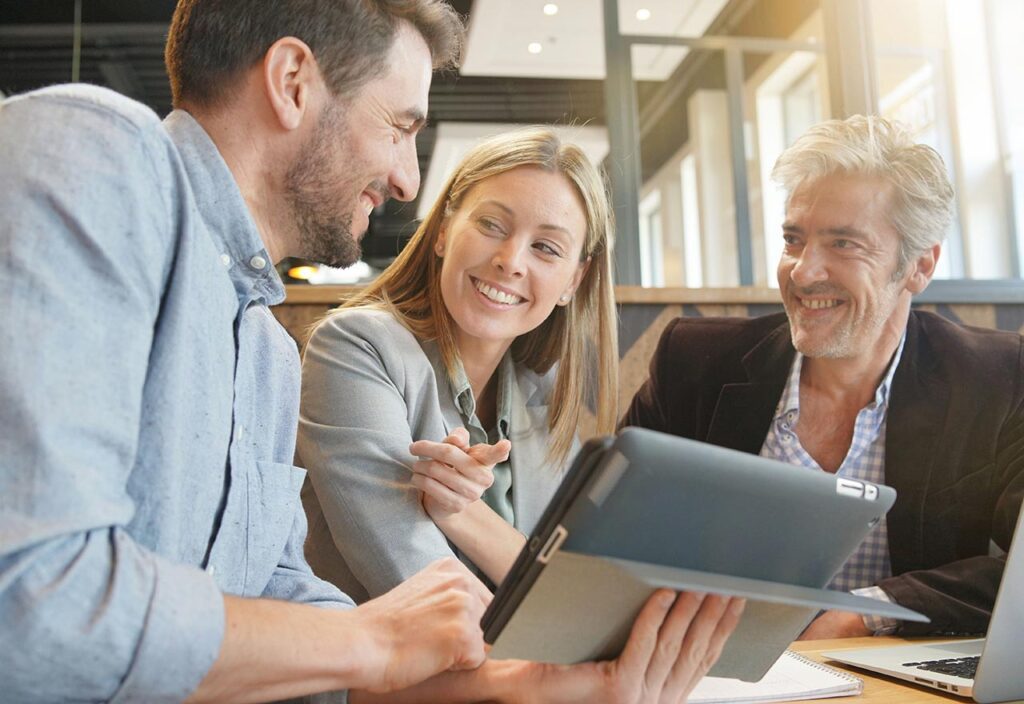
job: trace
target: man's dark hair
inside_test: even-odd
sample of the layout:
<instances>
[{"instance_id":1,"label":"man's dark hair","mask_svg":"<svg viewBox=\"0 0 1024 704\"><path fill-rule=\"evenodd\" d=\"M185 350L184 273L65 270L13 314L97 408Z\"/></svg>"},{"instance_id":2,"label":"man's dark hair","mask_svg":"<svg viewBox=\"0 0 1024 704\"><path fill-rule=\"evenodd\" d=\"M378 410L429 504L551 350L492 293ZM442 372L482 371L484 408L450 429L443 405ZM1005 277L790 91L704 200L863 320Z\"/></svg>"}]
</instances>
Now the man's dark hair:
<instances>
[{"instance_id":1,"label":"man's dark hair","mask_svg":"<svg viewBox=\"0 0 1024 704\"><path fill-rule=\"evenodd\" d=\"M420 33L431 51L434 69L457 65L461 55L464 29L460 16L443 0L179 0L172 20L165 55L174 106L190 103L210 107L232 93L232 80L261 59L272 44L282 37L293 36L305 42L314 54L329 89L336 95L351 93L383 72L386 56L395 39L400 21L407 21Z\"/></svg>"}]
</instances>

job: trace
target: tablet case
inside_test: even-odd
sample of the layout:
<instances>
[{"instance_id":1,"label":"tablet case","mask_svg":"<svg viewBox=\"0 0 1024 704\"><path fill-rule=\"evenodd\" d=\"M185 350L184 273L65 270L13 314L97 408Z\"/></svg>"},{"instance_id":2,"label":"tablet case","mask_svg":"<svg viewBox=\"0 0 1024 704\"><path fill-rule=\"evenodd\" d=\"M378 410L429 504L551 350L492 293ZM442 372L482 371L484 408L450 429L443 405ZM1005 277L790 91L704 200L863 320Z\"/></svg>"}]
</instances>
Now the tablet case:
<instances>
[{"instance_id":1,"label":"tablet case","mask_svg":"<svg viewBox=\"0 0 1024 704\"><path fill-rule=\"evenodd\" d=\"M920 621L926 618L900 606L822 588L896 499L894 490L642 429L628 428L615 439L600 439L586 443L483 618L485 640L494 645L490 657L569 663L617 656L644 601L659 586L748 597L746 612L710 675L757 681L820 610L832 608Z\"/></svg>"}]
</instances>

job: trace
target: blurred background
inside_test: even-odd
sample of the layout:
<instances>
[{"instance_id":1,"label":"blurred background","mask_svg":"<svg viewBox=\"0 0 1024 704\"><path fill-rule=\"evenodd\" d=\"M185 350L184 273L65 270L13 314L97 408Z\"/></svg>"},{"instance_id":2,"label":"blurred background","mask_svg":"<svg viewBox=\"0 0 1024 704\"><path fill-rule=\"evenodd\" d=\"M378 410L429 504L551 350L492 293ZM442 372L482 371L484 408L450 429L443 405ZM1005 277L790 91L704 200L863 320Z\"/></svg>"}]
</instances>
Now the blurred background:
<instances>
[{"instance_id":1,"label":"blurred background","mask_svg":"<svg viewBox=\"0 0 1024 704\"><path fill-rule=\"evenodd\" d=\"M355 283L373 276L401 250L457 160L476 140L519 124L554 123L609 172L618 220L617 277L621 284L654 288L774 288L774 269L781 247L782 197L766 178L778 154L809 126L822 119L874 112L902 121L943 155L958 193L957 217L947 235L938 284L990 301L1000 297L1021 300L1024 244L1024 93L1016 85L1024 60L1024 0L457 0L450 3L468 18L469 34L464 64L458 73L436 75L430 94L430 121L418 140L423 187L415 203L389 203L373 212L363 262L347 271L325 270L305 261L283 261L281 271L289 283ZM160 116L170 111L170 93L161 55L174 0L0 0L0 90L8 96L53 83L80 81L108 86L151 106Z\"/></svg>"}]
</instances>

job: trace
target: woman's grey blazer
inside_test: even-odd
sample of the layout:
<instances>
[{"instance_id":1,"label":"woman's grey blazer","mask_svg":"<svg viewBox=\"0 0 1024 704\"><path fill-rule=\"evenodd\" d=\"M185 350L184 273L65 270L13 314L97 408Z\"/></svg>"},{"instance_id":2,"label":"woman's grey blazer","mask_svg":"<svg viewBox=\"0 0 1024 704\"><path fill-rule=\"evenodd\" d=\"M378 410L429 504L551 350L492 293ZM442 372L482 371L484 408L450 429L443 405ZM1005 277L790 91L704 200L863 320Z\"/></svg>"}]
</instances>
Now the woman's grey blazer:
<instances>
[{"instance_id":1,"label":"woman's grey blazer","mask_svg":"<svg viewBox=\"0 0 1024 704\"><path fill-rule=\"evenodd\" d=\"M305 553L316 574L336 584L359 603L384 593L440 557L458 556L421 506L419 492L411 483L409 444L420 439L440 441L462 423L436 344L420 342L387 311L369 307L334 312L317 326L305 348L297 451L309 479L301 492L310 524ZM508 437L511 443L512 502L517 530L529 534L562 478L564 467L552 467L544 461L548 447L548 405L555 369L541 376L517 364Z\"/></svg>"}]
</instances>

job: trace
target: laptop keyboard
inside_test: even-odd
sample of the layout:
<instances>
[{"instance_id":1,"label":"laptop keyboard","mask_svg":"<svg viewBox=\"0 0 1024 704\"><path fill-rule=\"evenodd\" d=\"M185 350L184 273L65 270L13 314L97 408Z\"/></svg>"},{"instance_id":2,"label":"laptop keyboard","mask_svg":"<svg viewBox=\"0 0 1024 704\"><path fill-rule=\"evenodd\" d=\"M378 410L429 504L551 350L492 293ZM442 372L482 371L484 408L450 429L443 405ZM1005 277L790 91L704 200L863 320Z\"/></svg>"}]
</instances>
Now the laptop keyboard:
<instances>
[{"instance_id":1,"label":"laptop keyboard","mask_svg":"<svg viewBox=\"0 0 1024 704\"><path fill-rule=\"evenodd\" d=\"M981 656L971 656L969 657L944 659L918 662L902 663L907 667L914 667L922 670L950 675L973 680Z\"/></svg>"}]
</instances>

